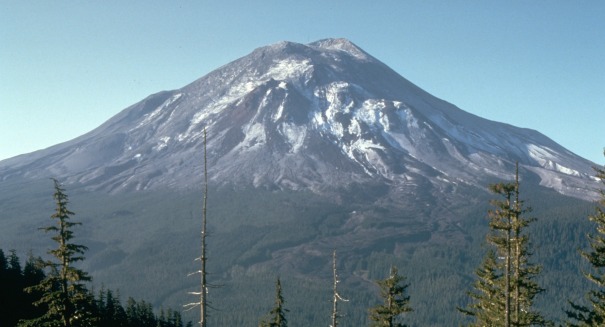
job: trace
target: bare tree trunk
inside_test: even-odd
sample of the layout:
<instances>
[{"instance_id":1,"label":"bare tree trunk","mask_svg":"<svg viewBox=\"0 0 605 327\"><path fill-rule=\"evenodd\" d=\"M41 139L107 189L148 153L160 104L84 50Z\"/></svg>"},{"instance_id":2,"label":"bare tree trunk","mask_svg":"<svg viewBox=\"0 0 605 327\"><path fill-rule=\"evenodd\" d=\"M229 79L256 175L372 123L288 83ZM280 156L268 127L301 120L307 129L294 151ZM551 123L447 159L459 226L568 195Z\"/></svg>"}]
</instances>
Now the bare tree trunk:
<instances>
[{"instance_id":1,"label":"bare tree trunk","mask_svg":"<svg viewBox=\"0 0 605 327\"><path fill-rule=\"evenodd\" d=\"M207 207L208 188L207 167L206 136L206 128L204 128L204 184L203 207L203 216L201 236L201 255L200 259L201 263L201 281L200 304L200 325L203 327L207 327L207 292L206 269L206 263L207 259L206 254L206 235Z\"/></svg>"},{"instance_id":2,"label":"bare tree trunk","mask_svg":"<svg viewBox=\"0 0 605 327\"><path fill-rule=\"evenodd\" d=\"M514 218L514 222L515 258L515 270L514 279L515 293L514 298L515 321L515 325L518 326L520 322L520 273L521 245L520 232L519 217L520 213L519 192L519 182L518 161L516 164L515 191Z\"/></svg>"},{"instance_id":3,"label":"bare tree trunk","mask_svg":"<svg viewBox=\"0 0 605 327\"><path fill-rule=\"evenodd\" d=\"M332 310L331 323L330 327L338 327L338 319L340 316L338 312L338 301L349 301L341 297L342 296L338 293L337 284L339 283L336 266L336 252L334 249L333 254L333 306Z\"/></svg>"},{"instance_id":4,"label":"bare tree trunk","mask_svg":"<svg viewBox=\"0 0 605 327\"><path fill-rule=\"evenodd\" d=\"M508 217L508 225L506 231L506 243L505 282L505 327L510 327L510 321L511 311L510 309L511 301L510 287L511 283L510 281L511 265L511 215L509 210ZM511 204L510 197L510 192L507 195L507 206L509 209Z\"/></svg>"},{"instance_id":5,"label":"bare tree trunk","mask_svg":"<svg viewBox=\"0 0 605 327\"><path fill-rule=\"evenodd\" d=\"M201 255L196 260L200 259L200 270L194 273L188 275L192 275L196 273L200 273L200 288L199 292L189 292L189 294L195 295L199 295L199 302L195 302L184 305L187 311L199 306L200 308L200 319L199 323L201 327L207 327L207 315L208 301L207 297L208 293L208 286L206 278L206 264L207 260L206 253L206 239L207 233L206 229L207 215L208 180L207 173L206 130L204 127L204 183L202 217L201 240Z\"/></svg>"}]
</instances>

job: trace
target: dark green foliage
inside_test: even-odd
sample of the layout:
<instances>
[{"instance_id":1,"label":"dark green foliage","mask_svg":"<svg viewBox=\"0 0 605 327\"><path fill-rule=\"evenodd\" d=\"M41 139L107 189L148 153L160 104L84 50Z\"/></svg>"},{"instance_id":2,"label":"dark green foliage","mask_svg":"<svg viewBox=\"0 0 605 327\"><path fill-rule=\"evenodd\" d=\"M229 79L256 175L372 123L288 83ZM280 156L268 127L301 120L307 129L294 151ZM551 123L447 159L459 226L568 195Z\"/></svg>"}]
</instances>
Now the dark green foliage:
<instances>
[{"instance_id":1,"label":"dark green foliage","mask_svg":"<svg viewBox=\"0 0 605 327\"><path fill-rule=\"evenodd\" d=\"M123 307L119 299L119 295L115 295L111 290L104 290L102 289L95 300L95 306L99 327L183 327L183 321L180 312L169 309L165 310L161 308L159 316L155 314L152 306L149 302L141 301L137 302L132 298L128 298L126 308ZM191 322L186 325L191 327Z\"/></svg>"},{"instance_id":2,"label":"dark green foliage","mask_svg":"<svg viewBox=\"0 0 605 327\"><path fill-rule=\"evenodd\" d=\"M464 191L473 202L454 202L447 206L426 206L427 215L420 220L406 209L383 207L362 222L361 230L388 234L398 223L400 232L377 243L366 246L362 238L348 239L346 225L352 211L369 212L362 202L334 204L308 193L224 188L208 195L212 205L209 214L217 219L209 222L211 271L214 282L225 286L218 290L211 290L216 308L238 308L226 314L227 309L213 313L209 318L210 326L249 326L258 324L259 313L267 311L266 301L253 301L249 299L273 298L276 270L280 273L282 285L287 285L288 323L294 326L326 326L326 318L330 313L331 288L330 247L320 257L301 255L291 265L263 268L263 262L282 250L321 240L325 236L348 243L349 249L341 253L342 292L351 301L341 307L344 317L343 326L362 326L368 323L368 308L377 303L373 280L382 279L391 265L405 266L415 311L406 317L406 324L413 326L457 326L466 322L466 318L456 312L456 305L465 306L470 299L465 294L475 279L474 273L487 250L484 236L488 230L484 216L489 206L487 193ZM80 216L85 227L77 230L78 240L90 247L82 266L93 275L97 285L103 284L126 295L145 300L154 305L177 308L191 299L185 292L195 286L196 280L180 278L195 268L192 258L198 255L200 203L200 189L190 193L159 190L116 195L86 192L74 185L70 194L73 211L87 214ZM535 280L548 291L536 299L536 309L562 322L567 299L580 299L590 285L586 278L577 278L582 261L576 249L586 243L583 235L591 229L586 216L594 211L594 204L563 196L554 191L524 183L523 192L539 220L528 226L534 252L531 261L545 265L543 272ZM43 216L52 209L44 199L48 196L46 180L41 185L19 184L9 180L4 182L10 192L0 190L0 201L3 212L1 246L17 249L19 253L49 247L48 239L30 232L39 225L29 218ZM189 313L182 313L186 320L198 320Z\"/></svg>"},{"instance_id":3,"label":"dark green foliage","mask_svg":"<svg viewBox=\"0 0 605 327\"><path fill-rule=\"evenodd\" d=\"M23 268L15 250L11 250L8 259L0 248L0 326L61 326L154 327L184 327L180 312L170 309L162 310L159 316L154 315L152 305L143 301L138 303L130 298L128 312L121 304L119 298L110 290L100 290L98 299L94 299L83 282L91 280L90 276L82 270L74 267L74 263L84 260L83 255L87 247L72 243L73 235L72 227L81 224L70 221L70 216L75 215L66 207L69 202L64 190L57 181L53 179L55 192L56 209L51 218L55 220L57 225L47 227L43 230L57 233L51 239L58 244L56 248L48 252L55 260L43 260L30 255Z\"/></svg>"},{"instance_id":4,"label":"dark green foliage","mask_svg":"<svg viewBox=\"0 0 605 327\"><path fill-rule=\"evenodd\" d=\"M581 256L590 263L591 268L589 272L584 273L584 276L592 283L593 287L586 295L589 305L578 304L570 301L571 309L566 310L567 317L573 321L568 322L568 326L601 326L605 324L605 189L600 190L601 198L594 213L589 216L589 220L595 225L596 235L594 232L588 235L589 244L591 249L589 252L585 251L581 251ZM595 168L596 175L605 185L605 169Z\"/></svg>"},{"instance_id":5,"label":"dark green foliage","mask_svg":"<svg viewBox=\"0 0 605 327\"><path fill-rule=\"evenodd\" d=\"M95 302L96 306L96 314L98 318L98 327L123 327L128 326L128 323L126 313L120 302L119 295L115 297L111 290L104 290L102 288Z\"/></svg>"},{"instance_id":6,"label":"dark green foliage","mask_svg":"<svg viewBox=\"0 0 605 327\"><path fill-rule=\"evenodd\" d=\"M0 251L0 326L16 326L20 319L30 319L38 316L45 312L44 307L37 307L32 304L41 297L39 293L28 293L24 292L24 288L38 284L45 276L43 270L36 264L39 259L34 258L30 255L23 269L21 269L21 265L15 251L10 250L10 260L7 260L1 248Z\"/></svg>"},{"instance_id":7,"label":"dark green foliage","mask_svg":"<svg viewBox=\"0 0 605 327\"><path fill-rule=\"evenodd\" d=\"M269 312L268 316L264 318L261 322L259 326L262 327L287 327L287 320L284 313L290 311L284 307L285 302L282 294L282 290L280 278L278 276L276 283L276 288L275 303L273 309Z\"/></svg>"},{"instance_id":8,"label":"dark green foliage","mask_svg":"<svg viewBox=\"0 0 605 327\"><path fill-rule=\"evenodd\" d=\"M376 282L380 289L381 296L384 301L383 305L378 305L370 309L370 319L373 323L370 326L379 327L405 327L408 326L398 322L402 314L413 311L409 304L410 296L405 293L409 285L405 283L405 277L398 274L398 269L394 266L392 266L388 278Z\"/></svg>"},{"instance_id":9,"label":"dark green foliage","mask_svg":"<svg viewBox=\"0 0 605 327\"><path fill-rule=\"evenodd\" d=\"M490 232L487 237L488 242L494 247L495 252L489 251L481 267L476 271L477 277L474 287L476 291L467 293L472 300L468 309L459 309L460 312L473 318L472 326L523 326L546 325L547 321L534 307L534 299L536 295L544 291L535 280L541 270L541 266L530 263L529 239L527 228L534 219L525 218L525 214L531 210L524 208L523 202L519 198L519 183L517 170L517 177L514 183L499 183L490 185L490 190L502 198L490 201L493 209L488 211Z\"/></svg>"},{"instance_id":10,"label":"dark green foliage","mask_svg":"<svg viewBox=\"0 0 605 327\"><path fill-rule=\"evenodd\" d=\"M25 326L47 325L52 326L56 325L68 327L75 326L86 326L94 323L92 311L93 307L92 298L83 283L92 280L86 272L73 266L73 264L84 259L83 255L87 247L72 243L73 235L72 228L80 223L72 222L69 217L75 214L66 207L69 201L66 193L57 180L53 179L55 192L53 196L56 203L55 213L50 217L56 221L56 225L43 228L44 232L52 232L57 233L52 238L57 244L57 248L48 251L55 259L41 262L43 267L49 270L44 279L38 284L27 288L27 292L40 292L43 296L33 304L47 306L47 311L40 317L23 321L20 325Z\"/></svg>"},{"instance_id":11,"label":"dark green foliage","mask_svg":"<svg viewBox=\"0 0 605 327\"><path fill-rule=\"evenodd\" d=\"M498 326L497 320L502 316L505 309L504 299L499 281L502 279L499 270L495 252L490 249L487 254L481 266L475 271L477 278L473 285L475 291L466 293L472 300L472 304L466 309L458 308L459 311L466 315L473 317L474 323L468 326Z\"/></svg>"}]
</instances>

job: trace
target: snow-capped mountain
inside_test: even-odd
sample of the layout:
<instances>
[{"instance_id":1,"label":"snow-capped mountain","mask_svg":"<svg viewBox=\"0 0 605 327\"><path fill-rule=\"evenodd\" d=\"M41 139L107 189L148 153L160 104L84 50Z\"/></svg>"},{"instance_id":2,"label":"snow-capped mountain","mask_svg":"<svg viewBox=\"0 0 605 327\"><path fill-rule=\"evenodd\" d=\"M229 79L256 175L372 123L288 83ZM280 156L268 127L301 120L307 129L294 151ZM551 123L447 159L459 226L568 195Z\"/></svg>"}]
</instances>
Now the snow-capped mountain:
<instances>
[{"instance_id":1,"label":"snow-capped mountain","mask_svg":"<svg viewBox=\"0 0 605 327\"><path fill-rule=\"evenodd\" d=\"M69 142L0 162L0 180L19 176L34 178L54 176L70 183L80 183L89 188L115 192L163 187L184 188L200 185L203 171L203 130L207 129L209 175L216 184L245 184L268 188L305 189L321 192L363 183L382 183L394 191L414 192L417 187L431 185L438 189L459 184L485 186L486 179L512 179L516 160L520 163L522 174L538 176L541 184L571 196L589 198L593 195L592 163L570 152L538 132L487 120L468 113L425 92L346 39L328 39L306 44L282 42L254 50L251 54L221 67L181 89L157 93L127 108L96 129Z\"/></svg>"}]
</instances>

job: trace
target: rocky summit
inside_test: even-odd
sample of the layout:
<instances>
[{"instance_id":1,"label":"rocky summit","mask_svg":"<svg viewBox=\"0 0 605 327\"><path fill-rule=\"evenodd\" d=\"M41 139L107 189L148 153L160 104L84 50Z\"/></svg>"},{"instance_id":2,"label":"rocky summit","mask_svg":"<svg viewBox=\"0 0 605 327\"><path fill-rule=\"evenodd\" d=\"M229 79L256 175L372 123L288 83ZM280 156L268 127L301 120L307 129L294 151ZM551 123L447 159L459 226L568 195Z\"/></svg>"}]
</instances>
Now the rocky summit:
<instances>
[{"instance_id":1,"label":"rocky summit","mask_svg":"<svg viewBox=\"0 0 605 327\"><path fill-rule=\"evenodd\" d=\"M538 132L487 120L468 113L425 92L346 39L328 39L306 44L283 42L259 48L248 55L221 67L181 89L154 94L127 108L94 130L73 140L40 151L0 161L0 179L5 180L19 175L30 178L54 176L68 182L81 184L89 189L116 192L151 189L160 187L187 188L201 184L203 165L203 130L207 129L207 141L209 172L213 183L243 185L273 189L308 189L319 193L366 183L385 185L392 192L414 192L419 186L439 189L452 188L459 184L482 186L490 179L512 179L515 161L520 163L522 176L535 175L541 184L566 195L590 199L594 195L591 181L592 163L570 152Z\"/></svg>"}]
</instances>

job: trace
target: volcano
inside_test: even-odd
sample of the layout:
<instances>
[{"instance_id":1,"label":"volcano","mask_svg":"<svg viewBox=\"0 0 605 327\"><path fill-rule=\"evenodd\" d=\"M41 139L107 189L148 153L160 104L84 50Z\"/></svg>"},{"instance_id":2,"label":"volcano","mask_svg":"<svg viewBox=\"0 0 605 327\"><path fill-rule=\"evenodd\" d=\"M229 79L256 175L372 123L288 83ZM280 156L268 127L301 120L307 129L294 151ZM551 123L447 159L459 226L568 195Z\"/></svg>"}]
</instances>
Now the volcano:
<instances>
[{"instance_id":1,"label":"volcano","mask_svg":"<svg viewBox=\"0 0 605 327\"><path fill-rule=\"evenodd\" d=\"M272 189L310 190L321 193L368 183L381 184L396 192L414 192L419 187L443 188L459 184L482 186L490 179L511 179L515 162L519 162L523 174L536 175L540 184L566 195L587 198L594 196L591 180L592 163L572 153L538 132L487 120L468 113L425 92L346 39L327 39L305 45L291 42L282 42L254 50L251 54L228 64L180 89L157 93L127 108L96 129L73 140L36 152L0 162L0 178L4 180L19 175L31 178L54 177L95 190L118 192L159 188L188 188L201 183L203 130L207 129L209 174L216 184L248 185Z\"/></svg>"},{"instance_id":2,"label":"volcano","mask_svg":"<svg viewBox=\"0 0 605 327\"><path fill-rule=\"evenodd\" d=\"M537 256L546 262L545 269L558 269L543 286L554 290L558 296L551 298L549 310L559 312L573 294L585 294L573 282L579 235L584 235L587 200L596 199L598 186L590 161L581 158L540 133L475 116L427 93L346 39L327 39L307 44L284 42L262 47L177 90L158 92L127 108L87 134L46 149L0 161L0 204L3 214L0 235L2 248L43 253L50 243L34 231L48 222L39 219L51 215L51 191L50 176L64 183L83 225L77 234L90 249L83 267L93 275L96 284L120 290L123 294L151 300L154 305L180 306L197 281L184 277L196 268L191 259L198 257L202 183L205 168L210 178L209 221L210 279L227 286L211 295L217 306L230 314L215 313L213 326L255 325L258 312L265 310L256 299L265 295L270 303L274 274L282 275L294 325L321 326L332 276L331 253L338 249L343 291L352 301L344 309L351 325L365 325L367 306L375 296L372 280L382 279L392 263L410 277L413 314L411 326L444 326L462 323L453 306L461 304L482 254L489 198L488 183L513 180L518 162L523 194L540 204L536 211L540 225L531 231ZM204 146L208 166L204 167Z\"/></svg>"}]
</instances>

